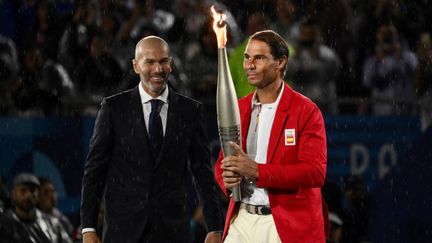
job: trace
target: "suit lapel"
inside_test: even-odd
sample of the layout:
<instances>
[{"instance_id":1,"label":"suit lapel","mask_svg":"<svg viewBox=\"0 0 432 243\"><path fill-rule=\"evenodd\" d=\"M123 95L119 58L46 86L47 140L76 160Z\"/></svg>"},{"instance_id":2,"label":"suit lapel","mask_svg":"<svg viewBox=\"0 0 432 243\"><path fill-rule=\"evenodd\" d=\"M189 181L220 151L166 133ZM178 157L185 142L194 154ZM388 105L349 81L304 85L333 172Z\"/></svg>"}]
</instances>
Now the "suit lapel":
<instances>
[{"instance_id":1,"label":"suit lapel","mask_svg":"<svg viewBox=\"0 0 432 243\"><path fill-rule=\"evenodd\" d=\"M288 117L290 105L291 98L293 93L291 89L288 85L284 83L284 90L278 106L276 112L271 131L270 136L267 155L267 163L270 163L272 161L277 145L281 140L280 138L284 131L283 127Z\"/></svg>"},{"instance_id":2,"label":"suit lapel","mask_svg":"<svg viewBox=\"0 0 432 243\"><path fill-rule=\"evenodd\" d=\"M242 149L247 153L246 149L247 147L247 137L250 123L251 117L252 108L251 105L251 101L252 95L250 95L246 98L245 99L245 103L244 103L246 107L240 107L242 112L241 113L241 132L242 138L241 136L242 144Z\"/></svg>"},{"instance_id":3,"label":"suit lapel","mask_svg":"<svg viewBox=\"0 0 432 243\"><path fill-rule=\"evenodd\" d=\"M137 87L133 89L131 93L131 97L129 106L131 109L132 125L131 134L138 145L145 147L143 148L148 148L147 152L151 150L149 150L150 143L149 145L149 139L147 130L145 124L143 111L143 107L141 101L141 99L139 94L138 85ZM141 149L139 150L143 151L145 150Z\"/></svg>"}]
</instances>

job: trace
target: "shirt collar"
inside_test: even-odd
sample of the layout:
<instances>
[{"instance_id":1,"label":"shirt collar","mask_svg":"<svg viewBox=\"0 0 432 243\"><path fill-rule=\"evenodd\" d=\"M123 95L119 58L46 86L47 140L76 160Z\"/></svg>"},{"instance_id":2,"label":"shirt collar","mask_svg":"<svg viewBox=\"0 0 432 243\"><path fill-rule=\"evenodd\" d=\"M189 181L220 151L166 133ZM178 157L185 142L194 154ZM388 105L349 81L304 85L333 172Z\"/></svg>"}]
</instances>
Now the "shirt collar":
<instances>
[{"instance_id":1,"label":"shirt collar","mask_svg":"<svg viewBox=\"0 0 432 243\"><path fill-rule=\"evenodd\" d=\"M256 106L260 106L261 104L257 99L256 92L255 90L255 93L253 95L251 104L252 108L252 111ZM282 83L282 87L278 96L277 100L274 102L268 105L272 105L276 106L278 105L281 98L282 94L284 90L284 85L285 87L284 83Z\"/></svg>"},{"instance_id":2,"label":"shirt collar","mask_svg":"<svg viewBox=\"0 0 432 243\"><path fill-rule=\"evenodd\" d=\"M162 101L165 103L167 103L169 90L168 85L166 85L165 89L159 97L154 98L147 93L142 86L141 81L138 86L139 86L139 92L141 100L141 103L144 104L149 102L153 99L157 99Z\"/></svg>"}]
</instances>

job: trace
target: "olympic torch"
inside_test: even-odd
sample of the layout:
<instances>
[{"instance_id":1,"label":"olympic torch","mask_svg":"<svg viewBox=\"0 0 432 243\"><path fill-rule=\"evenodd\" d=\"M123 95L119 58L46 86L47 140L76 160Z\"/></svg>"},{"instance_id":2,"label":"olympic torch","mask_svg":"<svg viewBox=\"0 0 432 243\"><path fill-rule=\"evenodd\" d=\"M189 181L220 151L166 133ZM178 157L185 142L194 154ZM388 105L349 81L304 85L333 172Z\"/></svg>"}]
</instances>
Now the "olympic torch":
<instances>
[{"instance_id":1,"label":"olympic torch","mask_svg":"<svg viewBox=\"0 0 432 243\"><path fill-rule=\"evenodd\" d=\"M230 140L241 146L240 114L235 90L228 63L226 48L225 48L227 39L226 34L226 28L225 15L216 11L212 5L212 7L213 27L217 37L218 47L218 68L217 89L217 93L216 97L217 101L217 116L219 133L222 151L224 155L224 157L236 154L229 145ZM236 202L241 200L241 191L240 186L232 187L233 198Z\"/></svg>"}]
</instances>

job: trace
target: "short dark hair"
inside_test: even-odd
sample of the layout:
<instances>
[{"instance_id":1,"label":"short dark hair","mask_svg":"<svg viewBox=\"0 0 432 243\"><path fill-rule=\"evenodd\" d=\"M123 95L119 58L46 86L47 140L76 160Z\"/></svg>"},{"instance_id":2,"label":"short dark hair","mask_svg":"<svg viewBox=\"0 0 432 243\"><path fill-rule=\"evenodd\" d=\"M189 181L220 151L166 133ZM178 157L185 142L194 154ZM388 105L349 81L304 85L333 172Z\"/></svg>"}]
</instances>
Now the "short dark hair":
<instances>
[{"instance_id":1,"label":"short dark hair","mask_svg":"<svg viewBox=\"0 0 432 243\"><path fill-rule=\"evenodd\" d=\"M40 176L42 177L38 177L41 187L42 186L46 184L52 184L54 185L53 181L48 177Z\"/></svg>"},{"instance_id":2,"label":"short dark hair","mask_svg":"<svg viewBox=\"0 0 432 243\"><path fill-rule=\"evenodd\" d=\"M287 61L284 67L281 71L282 77L286 76L285 75L285 72L287 68L289 55L289 51L287 42L278 34L272 30L262 30L264 31L259 31L255 33L251 36L249 40L256 40L264 42L270 47L270 51L273 57L277 59L281 58L286 55Z\"/></svg>"}]
</instances>

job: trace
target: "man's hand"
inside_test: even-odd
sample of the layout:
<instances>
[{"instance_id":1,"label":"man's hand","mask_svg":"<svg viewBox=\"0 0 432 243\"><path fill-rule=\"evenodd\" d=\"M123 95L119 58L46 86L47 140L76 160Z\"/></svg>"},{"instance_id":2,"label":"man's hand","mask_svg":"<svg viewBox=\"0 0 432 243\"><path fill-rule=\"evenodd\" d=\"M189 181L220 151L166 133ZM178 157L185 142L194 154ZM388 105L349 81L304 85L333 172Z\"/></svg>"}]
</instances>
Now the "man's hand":
<instances>
[{"instance_id":1,"label":"man's hand","mask_svg":"<svg viewBox=\"0 0 432 243\"><path fill-rule=\"evenodd\" d=\"M221 167L223 171L222 173L222 177L224 184L225 188L230 189L240 184L242 180L242 176L241 176L238 174L225 168L224 169L223 160ZM228 158L230 157L228 157L224 159L224 160Z\"/></svg>"},{"instance_id":2,"label":"man's hand","mask_svg":"<svg viewBox=\"0 0 432 243\"><path fill-rule=\"evenodd\" d=\"M221 234L222 233L216 232L211 232L209 233L208 233L206 237L204 242L207 243L222 243Z\"/></svg>"},{"instance_id":3,"label":"man's hand","mask_svg":"<svg viewBox=\"0 0 432 243\"><path fill-rule=\"evenodd\" d=\"M97 235L96 232L87 232L83 234L83 243L101 243L101 241Z\"/></svg>"},{"instance_id":4,"label":"man's hand","mask_svg":"<svg viewBox=\"0 0 432 243\"><path fill-rule=\"evenodd\" d=\"M222 175L224 183L227 188L230 188L234 186L239 184L241 180L241 177L246 177L250 179L258 179L258 168L257 163L253 160L244 152L240 146L233 142L229 142L231 147L235 151L235 155L229 156L222 161L221 168L223 171Z\"/></svg>"}]
</instances>

